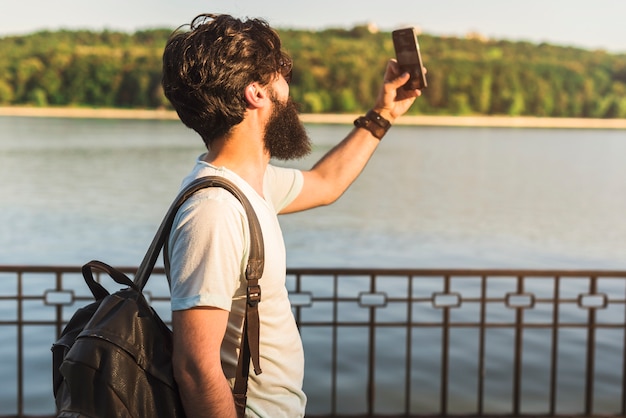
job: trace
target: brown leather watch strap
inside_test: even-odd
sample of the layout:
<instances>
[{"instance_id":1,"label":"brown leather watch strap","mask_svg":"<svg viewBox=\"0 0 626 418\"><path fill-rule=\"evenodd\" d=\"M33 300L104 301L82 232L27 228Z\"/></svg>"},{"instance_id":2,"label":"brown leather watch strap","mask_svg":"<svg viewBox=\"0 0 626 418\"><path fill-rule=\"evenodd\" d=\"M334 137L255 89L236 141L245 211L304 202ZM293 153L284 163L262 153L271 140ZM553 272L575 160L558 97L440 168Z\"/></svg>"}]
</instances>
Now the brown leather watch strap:
<instances>
[{"instance_id":1,"label":"brown leather watch strap","mask_svg":"<svg viewBox=\"0 0 626 418\"><path fill-rule=\"evenodd\" d=\"M358 118L353 122L356 127L365 129L371 132L373 136L380 140L384 136L391 126L391 123L380 115L380 114L372 110L369 110L366 115Z\"/></svg>"}]
</instances>

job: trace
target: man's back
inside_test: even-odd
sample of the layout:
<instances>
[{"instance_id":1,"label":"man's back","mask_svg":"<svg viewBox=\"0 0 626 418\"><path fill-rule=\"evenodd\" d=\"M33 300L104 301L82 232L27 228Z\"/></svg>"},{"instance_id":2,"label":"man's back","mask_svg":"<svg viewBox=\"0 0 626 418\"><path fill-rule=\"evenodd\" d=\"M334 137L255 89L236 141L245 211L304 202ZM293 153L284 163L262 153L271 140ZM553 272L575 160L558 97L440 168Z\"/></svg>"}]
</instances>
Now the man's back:
<instances>
[{"instance_id":1,"label":"man's back","mask_svg":"<svg viewBox=\"0 0 626 418\"><path fill-rule=\"evenodd\" d=\"M222 366L227 379L233 384L237 362L245 304L246 281L242 270L246 263L249 240L245 215L242 206L229 193L219 189L210 189L193 196L177 214L168 247L172 285L172 310L211 306L229 311L228 326L221 349ZM283 236L276 214L281 209L274 206L274 201L285 206L298 193L299 171L270 167L265 184L265 200L234 173L226 169L214 167L200 160L182 186L198 177L209 175L221 175L234 182L248 198L254 208L262 228L265 251L265 267L263 276L259 282L261 287L261 301L259 305L261 375L250 374L247 405L249 416L274 417L296 417L301 415L306 401L302 388L304 365L302 345L291 309L285 284L286 258Z\"/></svg>"}]
</instances>

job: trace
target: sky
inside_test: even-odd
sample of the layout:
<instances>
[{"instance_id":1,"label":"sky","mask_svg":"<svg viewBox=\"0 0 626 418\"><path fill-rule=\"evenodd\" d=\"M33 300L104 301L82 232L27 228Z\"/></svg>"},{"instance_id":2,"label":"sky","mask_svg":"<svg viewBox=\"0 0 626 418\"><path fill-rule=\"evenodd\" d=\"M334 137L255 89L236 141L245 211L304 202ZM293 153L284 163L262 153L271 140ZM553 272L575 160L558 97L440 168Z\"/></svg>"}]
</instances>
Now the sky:
<instances>
[{"instance_id":1,"label":"sky","mask_svg":"<svg viewBox=\"0 0 626 418\"><path fill-rule=\"evenodd\" d=\"M444 36L463 36L470 32L477 32L491 39L523 40L537 43L541 42L592 49L602 49L612 52L626 53L626 0L527 0L521 1L495 0L305 0L101 0L0 0L0 36L25 34L39 30L78 29L131 31L154 28L175 28L190 21L196 15L205 12L227 13L239 17L262 17L275 27L304 29L349 28L360 24L373 23L385 31L407 26L417 26L425 33Z\"/></svg>"}]
</instances>

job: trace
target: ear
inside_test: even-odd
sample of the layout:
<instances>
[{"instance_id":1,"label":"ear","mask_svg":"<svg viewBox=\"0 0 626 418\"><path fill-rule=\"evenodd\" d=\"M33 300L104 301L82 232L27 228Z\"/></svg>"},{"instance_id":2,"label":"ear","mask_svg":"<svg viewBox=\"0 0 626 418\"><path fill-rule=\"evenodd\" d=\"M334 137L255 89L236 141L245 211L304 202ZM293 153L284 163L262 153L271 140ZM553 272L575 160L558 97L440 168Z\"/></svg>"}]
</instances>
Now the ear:
<instances>
[{"instance_id":1,"label":"ear","mask_svg":"<svg viewBox=\"0 0 626 418\"><path fill-rule=\"evenodd\" d=\"M249 107L253 108L257 108L265 106L269 96L268 93L267 88L263 87L259 83L255 82L248 85L245 89L244 95Z\"/></svg>"}]
</instances>

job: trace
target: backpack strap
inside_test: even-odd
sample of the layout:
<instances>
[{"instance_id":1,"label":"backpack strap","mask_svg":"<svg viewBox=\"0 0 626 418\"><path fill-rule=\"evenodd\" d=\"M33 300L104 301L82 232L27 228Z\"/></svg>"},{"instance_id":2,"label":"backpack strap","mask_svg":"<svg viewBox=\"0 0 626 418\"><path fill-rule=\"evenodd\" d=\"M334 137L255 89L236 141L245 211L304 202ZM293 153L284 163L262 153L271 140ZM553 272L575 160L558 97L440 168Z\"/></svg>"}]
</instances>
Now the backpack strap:
<instances>
[{"instance_id":1,"label":"backpack strap","mask_svg":"<svg viewBox=\"0 0 626 418\"><path fill-rule=\"evenodd\" d=\"M141 292L136 286L133 281L124 274L115 268L103 262L95 260L93 260L83 265L82 270L83 277L94 297L97 302L110 294L100 283L96 281L93 274L93 269L108 273L111 278L119 284Z\"/></svg>"},{"instance_id":2,"label":"backpack strap","mask_svg":"<svg viewBox=\"0 0 626 418\"><path fill-rule=\"evenodd\" d=\"M259 343L260 325L258 307L261 297L261 290L258 282L264 271L264 249L262 233L260 224L252 206L246 197L234 183L220 176L207 176L195 180L179 193L166 214L147 252L134 277L134 284L138 289L143 290L154 268L157 259L171 230L177 212L184 202L195 193L208 187L220 187L226 189L240 201L246 213L250 232L250 244L249 255L245 273L247 284L247 299L237 371L233 392L239 415L243 417L243 411L245 407L250 360L252 360L254 370L257 375L262 372L260 366Z\"/></svg>"}]
</instances>

